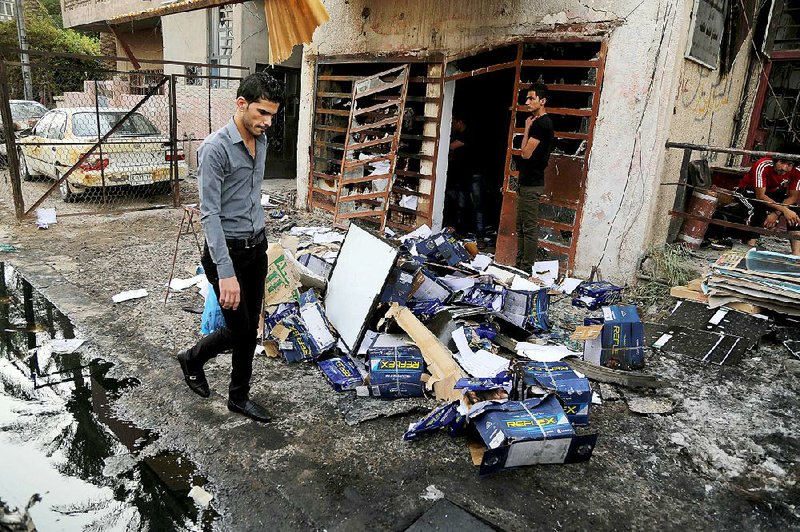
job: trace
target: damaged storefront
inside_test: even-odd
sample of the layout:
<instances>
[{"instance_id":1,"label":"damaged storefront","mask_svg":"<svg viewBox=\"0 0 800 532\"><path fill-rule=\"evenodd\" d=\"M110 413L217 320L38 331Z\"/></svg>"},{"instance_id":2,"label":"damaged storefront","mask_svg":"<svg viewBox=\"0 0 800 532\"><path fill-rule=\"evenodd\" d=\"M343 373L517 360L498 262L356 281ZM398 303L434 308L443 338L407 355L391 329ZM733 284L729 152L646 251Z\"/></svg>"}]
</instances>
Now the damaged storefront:
<instances>
[{"instance_id":1,"label":"damaged storefront","mask_svg":"<svg viewBox=\"0 0 800 532\"><path fill-rule=\"evenodd\" d=\"M363 217L396 231L408 232L424 224L435 228L460 225L452 205L459 176L448 175L448 141L455 112L471 125L475 146L481 148L481 211L486 226L498 230L488 245L495 246L499 262L513 264L516 253L515 222L520 150L526 114L525 95L533 82L543 82L551 92L549 111L554 123L556 136L540 209L540 242L550 259L561 260L571 269L574 265L594 126L597 116L607 42L601 38L553 40L537 40L520 42L450 58L405 56L379 58L368 56L317 58L315 77L315 98L309 191L309 206L333 212L335 221Z\"/></svg>"}]
</instances>

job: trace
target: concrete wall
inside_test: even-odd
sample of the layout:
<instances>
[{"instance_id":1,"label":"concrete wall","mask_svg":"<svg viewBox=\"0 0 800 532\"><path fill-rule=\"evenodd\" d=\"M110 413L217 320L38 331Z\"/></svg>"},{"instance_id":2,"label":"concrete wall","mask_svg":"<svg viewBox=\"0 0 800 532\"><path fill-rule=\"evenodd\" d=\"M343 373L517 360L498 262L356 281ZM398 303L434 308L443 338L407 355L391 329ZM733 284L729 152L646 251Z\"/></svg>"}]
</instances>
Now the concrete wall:
<instances>
[{"instance_id":1,"label":"concrete wall","mask_svg":"<svg viewBox=\"0 0 800 532\"><path fill-rule=\"evenodd\" d=\"M164 58L171 60L176 60L200 63L208 63L208 15L206 10L189 12L161 17L163 40ZM185 74L184 66L175 65L164 65L165 74Z\"/></svg>"},{"instance_id":2,"label":"concrete wall","mask_svg":"<svg viewBox=\"0 0 800 532\"><path fill-rule=\"evenodd\" d=\"M154 2L150 0L61 0L64 27L67 28L92 22L104 21L130 13L143 11L154 7Z\"/></svg>"},{"instance_id":3,"label":"concrete wall","mask_svg":"<svg viewBox=\"0 0 800 532\"><path fill-rule=\"evenodd\" d=\"M637 258L647 244L664 156L663 144L668 136L688 28L686 22L693 3L689 0L597 0L590 3L573 0L514 0L498 1L409 0L401 3L371 0L324 0L332 21L315 31L314 41L305 51L299 146L311 143L312 72L316 55L355 53L443 51L450 55L527 36L562 37L569 32L584 34L607 30L609 48L588 178L586 198L576 261L576 274L587 275L593 265L600 265L606 277L621 282L631 280ZM298 203L306 204L309 160L305 153L298 153Z\"/></svg>"},{"instance_id":4,"label":"concrete wall","mask_svg":"<svg viewBox=\"0 0 800 532\"><path fill-rule=\"evenodd\" d=\"M751 43L746 40L736 57L729 73L723 77L718 70L712 70L687 59L683 61L678 83L677 95L674 102L673 115L668 137L670 141L724 147L744 147L751 114L758 84L758 62L753 60ZM676 190L675 186L662 186L654 205L653 222L649 241L653 245L659 245L665 242L670 222L668 211L673 207ZM677 182L684 150L667 150L661 177L661 183ZM727 155L698 152L693 152L693 159L707 159L711 165L727 165L729 159ZM743 117L738 136L734 137L737 114ZM749 86L745 86L749 69L751 73ZM737 157L732 162L737 166L741 158ZM685 52L685 47L679 51L682 56Z\"/></svg>"}]
</instances>

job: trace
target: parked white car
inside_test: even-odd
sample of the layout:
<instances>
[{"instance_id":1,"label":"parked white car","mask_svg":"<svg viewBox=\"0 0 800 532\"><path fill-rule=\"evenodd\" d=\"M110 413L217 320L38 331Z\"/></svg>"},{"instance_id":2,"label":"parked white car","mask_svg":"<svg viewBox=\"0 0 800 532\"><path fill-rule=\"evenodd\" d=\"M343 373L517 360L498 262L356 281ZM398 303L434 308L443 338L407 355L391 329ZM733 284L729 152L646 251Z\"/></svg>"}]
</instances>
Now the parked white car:
<instances>
[{"instance_id":1,"label":"parked white car","mask_svg":"<svg viewBox=\"0 0 800 532\"><path fill-rule=\"evenodd\" d=\"M10 100L9 102L13 124L13 129L16 135L21 131L34 127L37 121L48 112L47 108L41 104L35 101L25 100ZM7 153L7 148L5 142L5 129L0 127L0 155L5 156ZM0 119L0 126L2 121Z\"/></svg>"},{"instance_id":2,"label":"parked white car","mask_svg":"<svg viewBox=\"0 0 800 532\"><path fill-rule=\"evenodd\" d=\"M170 185L170 164L172 155L167 138L141 113L132 113L121 126L102 146L102 151L97 149L59 185L61 196L66 201L73 201L78 194L101 187L148 187L149 191L168 192ZM129 111L124 109L102 108L98 111L92 107L54 109L43 116L29 134L20 139L20 173L26 181L35 176L44 176L57 180L77 162L83 153L124 118ZM182 150L178 150L176 157L178 166L178 179L186 178L188 170Z\"/></svg>"}]
</instances>

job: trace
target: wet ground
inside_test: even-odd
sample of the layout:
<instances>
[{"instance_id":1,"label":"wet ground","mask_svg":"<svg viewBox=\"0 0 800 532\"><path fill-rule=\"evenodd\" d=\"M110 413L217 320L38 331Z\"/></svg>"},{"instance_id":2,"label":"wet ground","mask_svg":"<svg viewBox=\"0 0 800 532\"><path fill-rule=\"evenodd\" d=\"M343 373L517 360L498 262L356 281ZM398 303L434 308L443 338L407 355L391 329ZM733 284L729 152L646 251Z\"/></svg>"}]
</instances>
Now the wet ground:
<instances>
[{"instance_id":1,"label":"wet ground","mask_svg":"<svg viewBox=\"0 0 800 532\"><path fill-rule=\"evenodd\" d=\"M193 485L203 486L205 482L189 459L181 452L163 452L153 455L141 452L159 436L120 418L112 412L112 404L122 393L138 386L136 379L114 379L107 375L113 364L95 356L90 345L64 346L64 340L76 340L76 331L71 321L30 285L13 267L0 263L0 455L4 458L0 471L0 495L7 505L22 509L33 494L40 494L42 502L33 506L29 513L39 530L166 530L180 528L211 530L216 514L213 509L199 510L188 494Z\"/></svg>"},{"instance_id":2,"label":"wet ground","mask_svg":"<svg viewBox=\"0 0 800 532\"><path fill-rule=\"evenodd\" d=\"M154 435L135 457L180 451L208 481L205 487L214 497L214 530L398 530L423 526L425 513L440 527L450 503L497 529L636 530L769 530L798 528L800 427L798 397L800 382L785 348L769 343L734 367L713 367L682 357L649 354L645 371L672 380L673 386L654 393L639 394L620 388L609 390L619 397L593 409L590 427L601 435L593 457L587 464L522 468L486 478L478 477L463 439L440 434L411 443L401 441L402 432L420 415L393 405L394 415L349 425L341 413L353 406L329 387L316 367L260 358L255 363L252 396L273 411L277 421L263 426L228 412L225 406L229 361L224 355L206 366L213 395L205 401L187 390L173 355L199 338L201 298L193 288L171 295L164 303L164 286L168 277L182 211L160 210L108 216L68 217L42 232L29 223L17 225L6 211L0 229L0 243L16 244L17 252L2 256L72 321L88 341L89 357L113 364L104 378L139 384L118 390L119 398L111 401L110 414ZM200 257L190 237L179 240L176 272L183 278L192 276ZM670 415L643 415L632 412L627 403L641 395L675 405ZM269 221L272 240L293 224L313 225L326 220L293 212L287 222ZM565 300L553 305L552 319L566 327L582 318ZM139 288L148 290L148 297L114 305L110 298L118 292ZM190 520L175 527L192 528L197 509L182 515ZM293 188L293 182L267 184L283 191ZM46 441L29 446L46 454L49 448ZM118 443L119 454L132 453L123 443ZM429 402L404 409L434 406Z\"/></svg>"}]
</instances>

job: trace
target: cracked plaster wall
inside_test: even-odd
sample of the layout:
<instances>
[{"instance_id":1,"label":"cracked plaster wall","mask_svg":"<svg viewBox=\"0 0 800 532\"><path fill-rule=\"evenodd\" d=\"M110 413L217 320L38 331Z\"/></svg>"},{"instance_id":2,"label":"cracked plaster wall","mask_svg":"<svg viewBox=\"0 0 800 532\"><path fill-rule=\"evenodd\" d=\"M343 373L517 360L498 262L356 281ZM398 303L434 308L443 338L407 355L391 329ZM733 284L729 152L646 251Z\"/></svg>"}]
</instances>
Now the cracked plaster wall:
<instances>
[{"instance_id":1,"label":"cracked plaster wall","mask_svg":"<svg viewBox=\"0 0 800 532\"><path fill-rule=\"evenodd\" d=\"M587 275L593 265L600 264L607 279L629 281L634 273L636 259L647 244L653 217L651 204L655 201L676 90L680 59L677 52L686 40L684 21L691 8L691 0L549 1L518 0L461 2L437 0L411 0L400 2L369 0L324 0L332 21L315 31L313 42L305 47L303 66L299 146L311 143L311 115L315 56L356 53L405 52L419 53L444 51L449 55L526 36L564 36L562 24L583 24L586 32L610 26L608 56L587 181L587 191L576 263L576 274ZM307 154L298 154L298 205L306 205L309 162Z\"/></svg>"}]
</instances>

